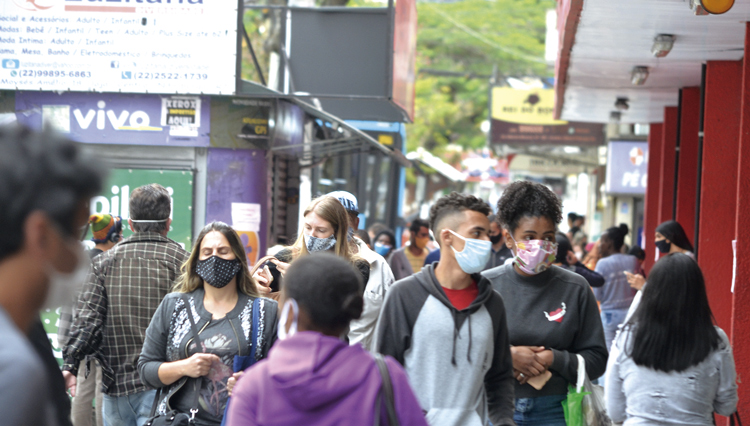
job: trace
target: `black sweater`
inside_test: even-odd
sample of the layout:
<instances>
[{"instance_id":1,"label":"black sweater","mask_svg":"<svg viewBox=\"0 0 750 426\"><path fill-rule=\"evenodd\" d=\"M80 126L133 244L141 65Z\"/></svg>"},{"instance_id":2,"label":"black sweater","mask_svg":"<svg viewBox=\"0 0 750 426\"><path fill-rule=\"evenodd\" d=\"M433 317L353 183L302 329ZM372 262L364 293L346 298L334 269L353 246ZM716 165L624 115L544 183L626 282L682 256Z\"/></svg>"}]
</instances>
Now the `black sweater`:
<instances>
[{"instance_id":1,"label":"black sweater","mask_svg":"<svg viewBox=\"0 0 750 426\"><path fill-rule=\"evenodd\" d=\"M483 275L492 283L493 288L501 294L505 303L510 342L514 346L542 346L552 350L555 359L549 369L553 376L542 389L538 391L528 384L521 385L516 381L515 398L526 398L566 394L568 384L576 381L578 362L575 354L580 354L586 362L587 375L592 380L602 375L606 368L608 353L605 343L602 324L596 300L586 280L578 274L555 266L537 276L525 277L516 272L513 265L509 264L485 271Z\"/></svg>"}]
</instances>

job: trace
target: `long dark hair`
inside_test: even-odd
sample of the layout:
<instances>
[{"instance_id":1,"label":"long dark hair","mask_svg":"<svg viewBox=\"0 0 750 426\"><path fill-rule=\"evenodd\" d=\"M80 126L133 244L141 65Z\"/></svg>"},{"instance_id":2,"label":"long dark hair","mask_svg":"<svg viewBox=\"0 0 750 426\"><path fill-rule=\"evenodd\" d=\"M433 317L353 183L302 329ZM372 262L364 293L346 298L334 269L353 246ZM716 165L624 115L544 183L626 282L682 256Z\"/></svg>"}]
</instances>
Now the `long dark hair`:
<instances>
[{"instance_id":1,"label":"long dark hair","mask_svg":"<svg viewBox=\"0 0 750 426\"><path fill-rule=\"evenodd\" d=\"M693 247L682 226L676 221L671 220L661 223L655 230L661 234L672 243L684 250L693 251Z\"/></svg>"},{"instance_id":2,"label":"long dark hair","mask_svg":"<svg viewBox=\"0 0 750 426\"><path fill-rule=\"evenodd\" d=\"M702 272L697 263L688 256L678 252L664 257L656 263L643 290L642 300L633 317L626 327L634 328L632 350L630 354L635 364L666 372L674 371L680 372L703 361L708 355L719 347L720 337L714 325L714 319L709 304Z\"/></svg>"}]
</instances>

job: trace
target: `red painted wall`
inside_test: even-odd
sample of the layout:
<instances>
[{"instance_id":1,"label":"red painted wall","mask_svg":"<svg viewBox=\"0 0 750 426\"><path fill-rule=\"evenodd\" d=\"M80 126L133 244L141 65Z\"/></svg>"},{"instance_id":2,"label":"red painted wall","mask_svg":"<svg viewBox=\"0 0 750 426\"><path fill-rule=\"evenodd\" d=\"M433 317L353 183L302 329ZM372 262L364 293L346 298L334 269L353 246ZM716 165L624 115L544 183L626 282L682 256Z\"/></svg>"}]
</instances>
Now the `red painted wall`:
<instances>
[{"instance_id":1,"label":"red painted wall","mask_svg":"<svg viewBox=\"0 0 750 426\"><path fill-rule=\"evenodd\" d=\"M644 269L649 272L654 263L656 250L653 241L655 230L659 223L659 205L661 181L662 135L663 123L651 123L648 140L649 157L648 162L648 172L644 211L645 245L646 259L644 263Z\"/></svg>"},{"instance_id":2,"label":"red painted wall","mask_svg":"<svg viewBox=\"0 0 750 426\"><path fill-rule=\"evenodd\" d=\"M730 291L733 265L733 255L731 243L735 236L735 228L729 224L735 224L737 183L737 165L740 122L740 99L742 68L742 61L709 61L707 65L705 100L703 161L701 194L698 262L705 276L707 291L712 310L719 326L725 330L731 330L732 295Z\"/></svg>"},{"instance_id":3,"label":"red painted wall","mask_svg":"<svg viewBox=\"0 0 750 426\"><path fill-rule=\"evenodd\" d=\"M673 219L674 181L676 153L675 149L676 145L678 122L678 107L665 107L664 112L664 119L662 131L661 177L659 204L659 219L657 224L666 221Z\"/></svg>"},{"instance_id":4,"label":"red painted wall","mask_svg":"<svg viewBox=\"0 0 750 426\"><path fill-rule=\"evenodd\" d=\"M700 94L700 87L682 88L682 98L680 126L680 145L678 175L677 207L675 220L681 224L692 244L694 240L697 174L698 156L698 145Z\"/></svg>"},{"instance_id":5,"label":"red painted wall","mask_svg":"<svg viewBox=\"0 0 750 426\"><path fill-rule=\"evenodd\" d=\"M747 308L750 304L750 241L750 235L747 231L750 227L750 215L746 212L750 211L750 24L746 24L745 51L742 78L740 129L738 164L736 227L737 251L740 255L737 259L737 272L735 290L733 299L731 336L733 347L736 368L740 384L743 378L750 380L750 315ZM744 414L750 410L750 390L741 384L739 387L739 402L738 409Z\"/></svg>"}]
</instances>

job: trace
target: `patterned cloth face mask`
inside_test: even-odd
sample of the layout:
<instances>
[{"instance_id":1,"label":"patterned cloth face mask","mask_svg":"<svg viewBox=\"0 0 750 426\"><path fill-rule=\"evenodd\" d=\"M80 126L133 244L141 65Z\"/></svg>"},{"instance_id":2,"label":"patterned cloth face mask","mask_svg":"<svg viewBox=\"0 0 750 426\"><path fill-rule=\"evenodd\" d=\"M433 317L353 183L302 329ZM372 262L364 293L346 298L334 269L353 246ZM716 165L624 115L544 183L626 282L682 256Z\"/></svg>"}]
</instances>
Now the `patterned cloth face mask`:
<instances>
[{"instance_id":1,"label":"patterned cloth face mask","mask_svg":"<svg viewBox=\"0 0 750 426\"><path fill-rule=\"evenodd\" d=\"M334 248L336 243L336 239L334 234L327 238L320 238L305 234L304 235L307 250L311 253L319 251L326 251Z\"/></svg>"},{"instance_id":2,"label":"patterned cloth face mask","mask_svg":"<svg viewBox=\"0 0 750 426\"><path fill-rule=\"evenodd\" d=\"M511 236L516 246L516 252L515 259L513 263L518 266L520 270L530 275L536 275L550 268L556 258L557 248L558 244L551 241L541 240L524 240L519 243Z\"/></svg>"},{"instance_id":3,"label":"patterned cloth face mask","mask_svg":"<svg viewBox=\"0 0 750 426\"><path fill-rule=\"evenodd\" d=\"M237 258L229 260L221 258L217 256L212 256L207 259L197 261L196 274L202 278L207 283L216 288L222 288L229 284L239 271L241 267L240 261Z\"/></svg>"}]
</instances>

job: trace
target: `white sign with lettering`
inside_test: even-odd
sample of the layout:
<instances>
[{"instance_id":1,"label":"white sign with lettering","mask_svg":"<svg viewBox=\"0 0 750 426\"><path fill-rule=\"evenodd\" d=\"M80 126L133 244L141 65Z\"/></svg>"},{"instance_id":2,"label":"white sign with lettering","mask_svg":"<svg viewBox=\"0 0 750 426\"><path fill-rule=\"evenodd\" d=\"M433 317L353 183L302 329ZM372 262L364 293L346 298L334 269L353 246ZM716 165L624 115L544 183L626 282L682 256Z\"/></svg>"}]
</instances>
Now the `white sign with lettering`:
<instances>
[{"instance_id":1,"label":"white sign with lettering","mask_svg":"<svg viewBox=\"0 0 750 426\"><path fill-rule=\"evenodd\" d=\"M15 90L82 91L179 94L233 94L235 89L237 23L238 0L42 0L6 0L0 2L0 89Z\"/></svg>"}]
</instances>

